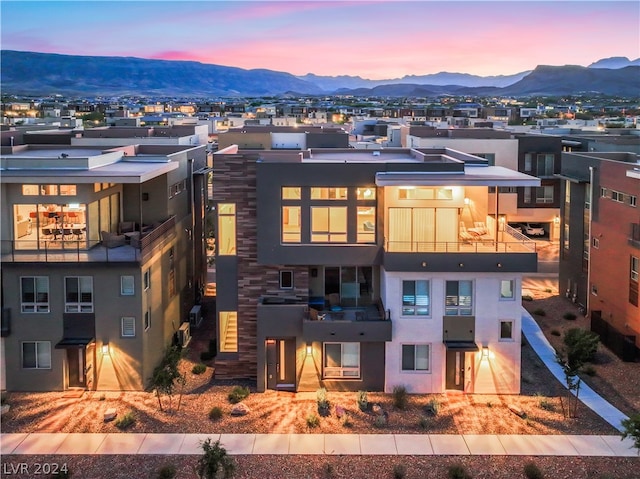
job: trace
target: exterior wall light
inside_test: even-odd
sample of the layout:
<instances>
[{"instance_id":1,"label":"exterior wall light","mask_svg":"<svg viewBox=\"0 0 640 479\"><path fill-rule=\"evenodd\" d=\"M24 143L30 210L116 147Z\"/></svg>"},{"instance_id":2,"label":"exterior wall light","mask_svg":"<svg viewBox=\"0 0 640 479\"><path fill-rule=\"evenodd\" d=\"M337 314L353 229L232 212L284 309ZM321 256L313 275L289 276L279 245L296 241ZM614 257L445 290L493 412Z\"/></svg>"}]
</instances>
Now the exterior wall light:
<instances>
[{"instance_id":1,"label":"exterior wall light","mask_svg":"<svg viewBox=\"0 0 640 479\"><path fill-rule=\"evenodd\" d=\"M484 346L482 349L482 358L485 359L485 358L488 359L489 357L489 350L488 346Z\"/></svg>"},{"instance_id":2,"label":"exterior wall light","mask_svg":"<svg viewBox=\"0 0 640 479\"><path fill-rule=\"evenodd\" d=\"M467 197L464 198L464 203L465 205L469 205L470 203L470 199Z\"/></svg>"},{"instance_id":3,"label":"exterior wall light","mask_svg":"<svg viewBox=\"0 0 640 479\"><path fill-rule=\"evenodd\" d=\"M306 354L307 356L312 354L312 346L311 344L307 344L306 349Z\"/></svg>"},{"instance_id":4,"label":"exterior wall light","mask_svg":"<svg viewBox=\"0 0 640 479\"><path fill-rule=\"evenodd\" d=\"M104 355L108 355L110 354L109 349L109 344L107 343L103 343L102 348L102 354Z\"/></svg>"},{"instance_id":5,"label":"exterior wall light","mask_svg":"<svg viewBox=\"0 0 640 479\"><path fill-rule=\"evenodd\" d=\"M464 267L464 263L459 263L459 265L457 265L461 268Z\"/></svg>"}]
</instances>

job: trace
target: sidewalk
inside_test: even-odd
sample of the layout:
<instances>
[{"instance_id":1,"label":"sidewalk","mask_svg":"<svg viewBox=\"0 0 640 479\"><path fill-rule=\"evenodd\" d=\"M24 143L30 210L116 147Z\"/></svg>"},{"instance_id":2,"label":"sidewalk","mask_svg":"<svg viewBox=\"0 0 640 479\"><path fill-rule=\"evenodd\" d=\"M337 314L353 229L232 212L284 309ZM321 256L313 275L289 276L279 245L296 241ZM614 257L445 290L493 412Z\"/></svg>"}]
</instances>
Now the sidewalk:
<instances>
[{"instance_id":1,"label":"sidewalk","mask_svg":"<svg viewBox=\"0 0 640 479\"><path fill-rule=\"evenodd\" d=\"M523 312L521 317L522 321L522 331L532 348L540 358L553 375L559 380L561 384L566 385L563 371L561 367L556 361L555 351L544 335L537 323L529 313L522 307ZM580 386L579 399L582 402L615 428L621 431L622 429L621 421L629 417L613 406L600 396L591 388L586 384L583 381Z\"/></svg>"},{"instance_id":2,"label":"sidewalk","mask_svg":"<svg viewBox=\"0 0 640 479\"><path fill-rule=\"evenodd\" d=\"M1 455L111 455L116 454L139 455L202 455L201 443L208 438L220 441L231 455L415 455L419 456L438 455L485 455L494 456L515 455L538 456L588 456L637 457L638 453L631 439L623 440L618 436L582 435L438 435L416 434L160 434L96 433L13 433L0 435Z\"/></svg>"}]
</instances>

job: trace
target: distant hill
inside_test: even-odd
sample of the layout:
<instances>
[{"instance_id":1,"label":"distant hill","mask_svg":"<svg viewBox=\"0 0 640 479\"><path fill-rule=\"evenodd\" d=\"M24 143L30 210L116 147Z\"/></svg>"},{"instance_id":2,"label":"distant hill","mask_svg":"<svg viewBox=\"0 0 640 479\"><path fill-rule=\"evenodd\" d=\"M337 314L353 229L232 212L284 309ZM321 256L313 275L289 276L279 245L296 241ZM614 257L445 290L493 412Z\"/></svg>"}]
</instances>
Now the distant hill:
<instances>
[{"instance_id":1,"label":"distant hill","mask_svg":"<svg viewBox=\"0 0 640 479\"><path fill-rule=\"evenodd\" d=\"M640 66L640 58L632 61L625 57L609 57L611 58L602 59L589 65L588 68L601 68L616 69L623 68L629 66Z\"/></svg>"},{"instance_id":2,"label":"distant hill","mask_svg":"<svg viewBox=\"0 0 640 479\"><path fill-rule=\"evenodd\" d=\"M526 71L512 75L489 76L485 77L463 73L456 73L442 72L434 74L420 75L407 75L401 78L396 79L374 80L364 79L358 76L319 76L311 73L297 78L313 83L324 90L331 91L346 88L350 89L365 88L374 88L382 85L397 84L432 85L440 86L453 85L472 87L480 87L487 86L502 87L510 85L518 81L531 72Z\"/></svg>"},{"instance_id":3,"label":"distant hill","mask_svg":"<svg viewBox=\"0 0 640 479\"><path fill-rule=\"evenodd\" d=\"M55 93L66 94L113 96L131 94L155 96L263 96L276 95L288 90L303 91L309 93L321 93L319 88L288 73L260 69L251 70L185 61L152 60L128 57L78 56L2 50L0 61L2 74L1 83L3 93L34 94L38 95Z\"/></svg>"},{"instance_id":4,"label":"distant hill","mask_svg":"<svg viewBox=\"0 0 640 479\"><path fill-rule=\"evenodd\" d=\"M1 88L3 93L22 94L40 96L55 94L86 96L111 96L134 95L186 97L222 97L273 96L289 94L312 95L339 93L362 95L420 97L434 97L442 95L491 95L518 96L576 94L582 92L593 92L623 96L640 96L640 66L625 66L617 69L597 67L597 65L620 65L631 62L624 57L605 59L586 67L576 66L538 66L532 71L509 76L482 77L459 73L441 73L417 76L410 75L397 80L368 80L355 76L324 77L311 74L299 78L288 73L262 69L251 70L185 61L151 60L127 57L78 56L2 50L0 54Z\"/></svg>"}]
</instances>

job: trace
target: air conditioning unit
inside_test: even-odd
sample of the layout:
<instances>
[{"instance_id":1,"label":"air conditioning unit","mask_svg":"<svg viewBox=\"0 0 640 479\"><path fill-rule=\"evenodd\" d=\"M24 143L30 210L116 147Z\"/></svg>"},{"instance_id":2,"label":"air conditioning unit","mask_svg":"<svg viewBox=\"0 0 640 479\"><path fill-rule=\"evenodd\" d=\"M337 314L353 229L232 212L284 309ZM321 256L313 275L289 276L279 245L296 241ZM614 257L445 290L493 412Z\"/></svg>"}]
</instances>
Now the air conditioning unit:
<instances>
[{"instance_id":1,"label":"air conditioning unit","mask_svg":"<svg viewBox=\"0 0 640 479\"><path fill-rule=\"evenodd\" d=\"M189 321L192 327L198 327L200 324L202 320L201 309L201 305L197 305L193 306L189 314Z\"/></svg>"},{"instance_id":2,"label":"air conditioning unit","mask_svg":"<svg viewBox=\"0 0 640 479\"><path fill-rule=\"evenodd\" d=\"M186 347L190 341L191 337L190 331L191 327L190 323L185 321L181 325L178 331L178 341L181 347Z\"/></svg>"}]
</instances>

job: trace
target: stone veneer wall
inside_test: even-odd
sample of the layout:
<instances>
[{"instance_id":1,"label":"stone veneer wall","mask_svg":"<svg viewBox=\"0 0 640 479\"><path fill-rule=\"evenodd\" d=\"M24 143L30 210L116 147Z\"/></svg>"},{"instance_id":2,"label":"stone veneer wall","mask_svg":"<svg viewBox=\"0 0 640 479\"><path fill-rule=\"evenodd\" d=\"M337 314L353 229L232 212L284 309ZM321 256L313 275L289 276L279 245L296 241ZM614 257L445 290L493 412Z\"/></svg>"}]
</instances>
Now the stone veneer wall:
<instances>
[{"instance_id":1,"label":"stone veneer wall","mask_svg":"<svg viewBox=\"0 0 640 479\"><path fill-rule=\"evenodd\" d=\"M257 155L214 155L214 169L213 198L214 202L236 203L236 245L238 265L238 351L237 358L215 359L215 377L221 379L244 378L255 379L257 375L257 346L256 342L257 308L259 298L264 295L295 296L303 300L308 299L308 266L287 267L275 265L260 265L257 261L257 242L256 161ZM294 270L294 290L279 290L279 273L281 269ZM270 206L280 208L280 199L275 197L272 205L260 205L264 207ZM224 276L218 274L217 282L224 281Z\"/></svg>"}]
</instances>

